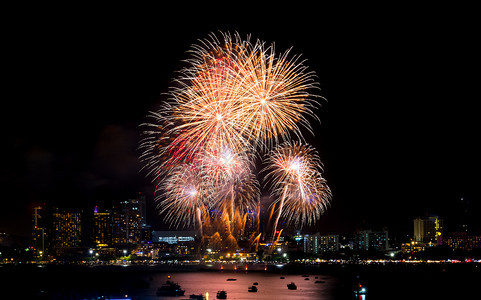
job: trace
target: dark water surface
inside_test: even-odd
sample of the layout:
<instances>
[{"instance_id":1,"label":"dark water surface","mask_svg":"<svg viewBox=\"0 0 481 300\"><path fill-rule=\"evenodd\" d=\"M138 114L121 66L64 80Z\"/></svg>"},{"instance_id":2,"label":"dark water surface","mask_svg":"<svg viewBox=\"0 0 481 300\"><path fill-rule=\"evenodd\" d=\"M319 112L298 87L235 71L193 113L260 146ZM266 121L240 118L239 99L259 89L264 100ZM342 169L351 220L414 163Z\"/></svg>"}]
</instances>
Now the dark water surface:
<instances>
[{"instance_id":1,"label":"dark water surface","mask_svg":"<svg viewBox=\"0 0 481 300\"><path fill-rule=\"evenodd\" d=\"M337 299L341 300L362 299L368 300L385 299L472 299L471 295L476 295L481 287L481 278L479 264L444 265L444 264L414 266L404 264L400 265L376 265L372 266L352 265L296 266L286 266L282 268L270 267L267 271L259 270L253 271L211 270L197 266L97 266L93 267L83 266L72 266L0 265L0 299L94 299L101 296L108 296L117 298L126 297L139 300L150 299L188 299L190 294L209 294L209 299L216 299L217 290L226 290L229 299L322 299L326 300ZM179 284L185 291L185 296L176 297L158 297L155 290L166 281L169 274L173 281ZM353 285L360 281L369 288L366 296L355 298L353 291ZM258 293L250 293L247 288L258 281ZM298 290L289 290L286 285L293 281L297 286ZM227 281L228 278L235 278L235 281ZM314 283L317 279L323 283Z\"/></svg>"}]
</instances>

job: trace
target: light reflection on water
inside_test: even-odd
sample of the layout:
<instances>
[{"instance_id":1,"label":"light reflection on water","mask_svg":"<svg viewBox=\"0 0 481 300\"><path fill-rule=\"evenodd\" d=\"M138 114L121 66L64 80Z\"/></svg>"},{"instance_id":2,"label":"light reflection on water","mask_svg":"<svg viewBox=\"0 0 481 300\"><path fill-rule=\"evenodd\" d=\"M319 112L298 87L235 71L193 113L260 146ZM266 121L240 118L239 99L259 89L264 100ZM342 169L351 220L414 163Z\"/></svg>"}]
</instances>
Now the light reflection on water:
<instances>
[{"instance_id":1,"label":"light reflection on water","mask_svg":"<svg viewBox=\"0 0 481 300\"><path fill-rule=\"evenodd\" d=\"M323 299L328 300L333 298L332 292L336 283L336 279L332 277L324 275L312 275L305 277L298 275L287 274L287 275L256 272L241 272L237 273L223 272L190 272L186 273L176 273L170 274L164 273L158 273L149 278L150 284L150 288L138 291L137 299L175 299L172 297L157 297L155 294L157 288L167 280L167 276L171 275L171 280L179 284L185 291L185 295L179 299L188 299L190 294L209 294L209 299L216 299L217 291L224 290L227 292L228 299L287 299L291 300L304 299ZM254 282L258 282L258 292L253 293L248 291L248 287L252 286ZM286 285L293 281L297 286L297 290L289 290ZM227 281L228 278L235 278L235 281ZM324 283L315 283L316 280L320 280ZM282 275L286 279L279 279Z\"/></svg>"}]
</instances>

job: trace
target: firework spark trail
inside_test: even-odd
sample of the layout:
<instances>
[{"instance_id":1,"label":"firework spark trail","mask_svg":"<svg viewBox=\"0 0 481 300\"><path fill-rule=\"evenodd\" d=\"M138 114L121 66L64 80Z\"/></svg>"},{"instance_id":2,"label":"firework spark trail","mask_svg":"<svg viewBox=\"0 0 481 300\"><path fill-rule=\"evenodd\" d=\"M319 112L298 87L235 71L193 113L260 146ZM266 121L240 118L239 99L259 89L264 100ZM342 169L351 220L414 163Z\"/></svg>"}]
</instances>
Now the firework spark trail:
<instances>
[{"instance_id":1,"label":"firework spark trail","mask_svg":"<svg viewBox=\"0 0 481 300\"><path fill-rule=\"evenodd\" d=\"M289 132L293 131L296 136L301 137L300 128L296 123L300 123L310 131L311 127L304 115L308 115L317 119L313 111L317 104L314 100L317 96L308 92L319 87L314 80L315 74L307 71L307 67L303 65L303 61L299 63L299 56L289 59L289 51L276 57L273 44L265 50L263 43L258 42L254 47L256 54L246 58L246 63L241 65L240 77L249 85L243 98L240 120L246 135L258 145L270 146L279 142L279 137L283 140L290 140Z\"/></svg>"},{"instance_id":2,"label":"firework spark trail","mask_svg":"<svg viewBox=\"0 0 481 300\"><path fill-rule=\"evenodd\" d=\"M165 219L174 226L178 227L181 225L187 227L197 222L200 233L203 232L201 216L207 212L206 204L208 203L209 187L203 184L201 171L193 165L181 165L170 172L168 177L163 182L160 189L164 192L157 197L165 198L159 202L160 213L166 213Z\"/></svg>"},{"instance_id":3,"label":"firework spark trail","mask_svg":"<svg viewBox=\"0 0 481 300\"><path fill-rule=\"evenodd\" d=\"M236 226L236 218L247 213L249 209L255 208L260 197L260 191L258 182L254 174L251 173L250 170L245 170L233 176L230 180L219 186L217 186L217 190L212 203L226 215L226 220L232 224L231 227L233 231L240 231L239 226Z\"/></svg>"},{"instance_id":4,"label":"firework spark trail","mask_svg":"<svg viewBox=\"0 0 481 300\"><path fill-rule=\"evenodd\" d=\"M325 210L331 198L331 193L322 174L321 162L317 153L313 147L297 142L285 142L271 151L267 158L268 166L263 170L267 172L265 179L271 182L271 189L273 194L278 196L272 205L279 203L278 213L274 223L273 234L273 240L274 240L278 222L281 216L285 217L288 224L293 223L296 225L310 224L316 221Z\"/></svg>"}]
</instances>

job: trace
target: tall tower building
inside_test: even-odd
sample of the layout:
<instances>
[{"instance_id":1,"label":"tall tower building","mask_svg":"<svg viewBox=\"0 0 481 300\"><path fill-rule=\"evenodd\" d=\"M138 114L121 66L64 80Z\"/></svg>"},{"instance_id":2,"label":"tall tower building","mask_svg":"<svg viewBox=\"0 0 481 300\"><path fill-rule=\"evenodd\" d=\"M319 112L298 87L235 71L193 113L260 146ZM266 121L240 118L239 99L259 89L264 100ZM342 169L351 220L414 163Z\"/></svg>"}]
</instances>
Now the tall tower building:
<instances>
[{"instance_id":1,"label":"tall tower building","mask_svg":"<svg viewBox=\"0 0 481 300\"><path fill-rule=\"evenodd\" d=\"M41 258L46 257L47 241L47 228L46 224L47 224L43 208L39 206L33 208L32 223L33 226L32 231L32 245L34 249L36 257Z\"/></svg>"},{"instance_id":2,"label":"tall tower building","mask_svg":"<svg viewBox=\"0 0 481 300\"><path fill-rule=\"evenodd\" d=\"M434 245L438 244L442 236L444 229L444 223L443 219L442 219L437 216L431 216L427 217L419 217L413 220L414 230L414 237L415 241L424 243Z\"/></svg>"},{"instance_id":3,"label":"tall tower building","mask_svg":"<svg viewBox=\"0 0 481 300\"><path fill-rule=\"evenodd\" d=\"M383 251L387 250L389 248L389 244L388 231L386 230L377 231L369 230L363 230L356 234L355 237L354 247L356 251L357 250L368 251L368 250Z\"/></svg>"},{"instance_id":4,"label":"tall tower building","mask_svg":"<svg viewBox=\"0 0 481 300\"><path fill-rule=\"evenodd\" d=\"M81 210L63 209L56 208L52 215L52 246L55 255L59 255L66 254L70 251L81 246L82 240L82 225Z\"/></svg>"},{"instance_id":5,"label":"tall tower building","mask_svg":"<svg viewBox=\"0 0 481 300\"><path fill-rule=\"evenodd\" d=\"M304 242L303 247L304 249L304 253L308 253L319 254L320 252L320 241L321 237L320 233L315 233L317 234L305 234L304 237Z\"/></svg>"},{"instance_id":6,"label":"tall tower building","mask_svg":"<svg viewBox=\"0 0 481 300\"><path fill-rule=\"evenodd\" d=\"M326 252L335 252L339 250L339 235L334 235L330 234L332 235L324 235L320 236L319 248L321 253Z\"/></svg>"},{"instance_id":7,"label":"tall tower building","mask_svg":"<svg viewBox=\"0 0 481 300\"><path fill-rule=\"evenodd\" d=\"M123 212L113 212L112 215L112 243L115 245L127 244L127 227L126 214Z\"/></svg>"},{"instance_id":8,"label":"tall tower building","mask_svg":"<svg viewBox=\"0 0 481 300\"><path fill-rule=\"evenodd\" d=\"M126 235L127 243L135 244L140 242L142 238L141 230L144 223L145 217L145 197L143 196L137 199L130 199L121 203L123 212L125 216L126 231Z\"/></svg>"},{"instance_id":9,"label":"tall tower building","mask_svg":"<svg viewBox=\"0 0 481 300\"><path fill-rule=\"evenodd\" d=\"M112 243L112 216L110 212L106 212L102 213L97 211L97 207L95 207L93 219L93 234L94 244L98 247L109 247Z\"/></svg>"},{"instance_id":10,"label":"tall tower building","mask_svg":"<svg viewBox=\"0 0 481 300\"><path fill-rule=\"evenodd\" d=\"M459 203L460 201L459 224L457 230L460 232L464 232L469 233L473 230L471 222L470 206L470 202L467 198L461 197Z\"/></svg>"}]
</instances>

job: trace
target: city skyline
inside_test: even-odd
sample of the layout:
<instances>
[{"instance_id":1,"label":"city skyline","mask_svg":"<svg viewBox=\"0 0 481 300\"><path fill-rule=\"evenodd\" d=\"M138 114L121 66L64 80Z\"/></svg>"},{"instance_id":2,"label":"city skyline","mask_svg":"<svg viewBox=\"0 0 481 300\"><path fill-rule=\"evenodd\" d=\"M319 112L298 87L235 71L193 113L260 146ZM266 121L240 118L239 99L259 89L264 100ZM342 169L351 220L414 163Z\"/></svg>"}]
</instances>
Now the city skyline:
<instances>
[{"instance_id":1,"label":"city skyline","mask_svg":"<svg viewBox=\"0 0 481 300\"><path fill-rule=\"evenodd\" d=\"M145 196L120 202L115 208L100 209L96 206L86 211L78 208L35 207L32 214L32 235L27 241L1 232L0 243L6 264L12 259L18 260L33 259L43 261L86 260L115 261L122 257L134 255L133 260L170 260L174 257L187 259L200 258L231 259L245 257L268 260L285 253L294 258L300 258L310 253L322 258L332 258L355 259L361 257L383 257L412 259L418 257L424 258L439 255L446 259L468 255L479 256L481 238L480 231L470 227L473 224L466 219L460 219L460 224L446 224L443 218L438 216L419 217L412 219L410 233L401 235L392 232L387 228L366 227L349 233L330 232L324 233L284 227L279 233L278 242L273 249L271 245L269 224L262 220L260 228L255 222L246 225L234 244L217 232L213 234L205 234L201 237L195 227L178 230L160 230L149 225L145 217ZM206 225L206 231L214 224L214 220L211 225ZM253 239L258 232L262 234Z\"/></svg>"},{"instance_id":2,"label":"city skyline","mask_svg":"<svg viewBox=\"0 0 481 300\"><path fill-rule=\"evenodd\" d=\"M40 81L21 73L12 79L13 86L17 87L16 98L8 104L8 111L20 117L13 125L4 125L6 141L2 154L2 186L7 200L1 212L0 230L28 236L28 228L20 220L30 220L30 209L44 201L67 206L125 199L142 192L148 199L151 210L155 209L152 183L140 170L138 143L140 136L139 124L145 121L146 112L157 108L165 99L160 94L167 91L173 73L178 70L191 44L216 30L237 31L241 34L276 42L276 48L285 52L291 45L308 60L310 68L317 74L321 89L320 94L327 99L319 111L321 124L314 128L315 136L306 139L316 146L324 163L325 176L333 192L331 206L320 219L318 227L327 231L348 231L366 224L376 224L402 228L404 220L429 213L448 217L461 198L470 201L474 212L480 211L478 184L479 150L476 140L479 124L473 100L475 80L466 73L473 62L475 51L470 18L454 25L441 18L412 14L408 22L400 18L376 17L368 22L357 16L344 23L345 19L310 20L307 24L287 25L237 23L201 24L193 30L189 27L166 30L162 24L141 32L125 32L121 25L110 33L95 30L93 25L77 28L73 23L66 27L73 33L64 38L62 29L52 28L44 38L30 24L26 29L28 40L25 45L38 41L43 46L36 55L23 62L22 66ZM62 44L62 50L54 51ZM48 64L40 57L48 58ZM379 23L387 25L381 29ZM41 76L46 69L46 77Z\"/></svg>"}]
</instances>

